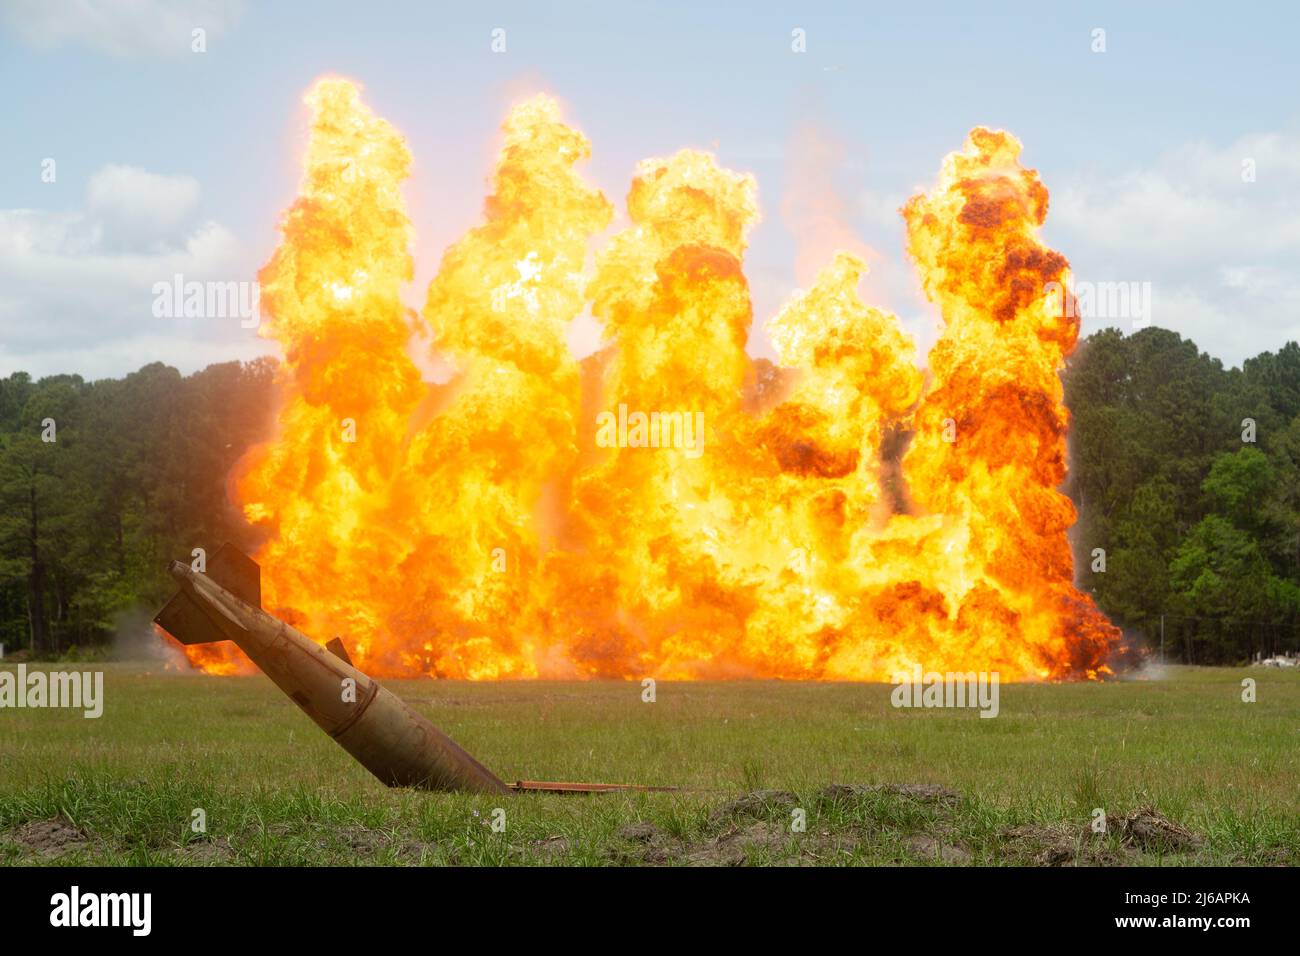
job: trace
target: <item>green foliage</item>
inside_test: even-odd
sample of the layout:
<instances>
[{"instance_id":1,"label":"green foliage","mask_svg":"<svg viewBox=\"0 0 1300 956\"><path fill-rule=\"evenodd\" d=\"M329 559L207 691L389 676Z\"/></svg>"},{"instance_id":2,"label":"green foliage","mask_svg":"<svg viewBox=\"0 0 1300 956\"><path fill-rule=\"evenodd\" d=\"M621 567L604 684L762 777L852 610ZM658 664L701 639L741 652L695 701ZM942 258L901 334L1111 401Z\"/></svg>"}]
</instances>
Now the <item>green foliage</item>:
<instances>
[{"instance_id":1,"label":"green foliage","mask_svg":"<svg viewBox=\"0 0 1300 956\"><path fill-rule=\"evenodd\" d=\"M1211 514L1198 523L1181 543L1170 567L1178 607L1201 624L1200 631L1214 641L1215 656L1232 653L1235 648L1234 634L1241 630L1251 630L1269 616L1270 570L1254 538L1219 515Z\"/></svg>"},{"instance_id":2,"label":"green foliage","mask_svg":"<svg viewBox=\"0 0 1300 956\"><path fill-rule=\"evenodd\" d=\"M1114 621L1155 641L1163 619L1167 647L1189 662L1223 663L1300 647L1300 375L1300 346L1290 342L1276 354L1266 352L1229 371L1174 333L1152 327L1127 337L1112 328L1091 336L1071 360L1065 376L1066 398L1073 417L1071 477L1066 488L1081 512L1075 539L1078 567L1089 570L1088 554L1100 546L1110 556L1104 573L1084 573L1080 579ZM1248 442L1247 418L1254 423L1254 443Z\"/></svg>"},{"instance_id":3,"label":"green foliage","mask_svg":"<svg viewBox=\"0 0 1300 956\"><path fill-rule=\"evenodd\" d=\"M1239 527L1258 530L1264 519L1259 507L1260 503L1266 500L1274 482L1274 471L1267 457L1252 447L1244 447L1234 454L1222 454L1214 459L1208 476L1202 484L1202 489L1210 497L1213 507Z\"/></svg>"},{"instance_id":4,"label":"green foliage","mask_svg":"<svg viewBox=\"0 0 1300 956\"><path fill-rule=\"evenodd\" d=\"M120 379L88 383L77 376L53 376L34 382L22 371L0 381L0 639L10 651L26 646L37 656L51 656L106 640L122 613L136 606L154 607L169 591L164 572L167 557L186 557L194 547L215 548L228 539L248 546L247 529L226 496L226 476L246 449L269 432L273 402L273 361L217 364L187 378L158 362Z\"/></svg>"}]
</instances>

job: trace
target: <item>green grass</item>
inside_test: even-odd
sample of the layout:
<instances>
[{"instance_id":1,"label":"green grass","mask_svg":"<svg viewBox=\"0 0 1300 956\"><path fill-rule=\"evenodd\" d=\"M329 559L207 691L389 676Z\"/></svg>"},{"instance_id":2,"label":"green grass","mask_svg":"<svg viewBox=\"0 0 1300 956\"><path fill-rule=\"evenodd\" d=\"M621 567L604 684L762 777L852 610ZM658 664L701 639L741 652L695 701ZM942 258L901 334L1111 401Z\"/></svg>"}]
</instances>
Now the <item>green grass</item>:
<instances>
[{"instance_id":1,"label":"green grass","mask_svg":"<svg viewBox=\"0 0 1300 956\"><path fill-rule=\"evenodd\" d=\"M696 789L677 793L486 797L386 790L264 679L164 674L125 664L65 665L105 669L105 713L98 721L60 710L0 710L0 862L64 864L579 864L693 863L1022 864L1031 863L1300 864L1300 673L1171 667L1169 680L1066 685L1003 685L1000 717L981 720L975 711L895 710L887 686L769 682L659 683L655 703L642 703L640 683L535 683L385 682L505 780L542 779L675 785ZM1097 806L1113 821L1145 804L1204 839L1190 850L1126 840L1117 826L1094 838L1085 828ZM957 792L947 800L887 790L825 793L828 784L939 784ZM757 790L791 791L732 810L728 801ZM1257 702L1242 703L1240 681L1247 675L1258 681ZM206 811L207 834L190 831L195 808ZM504 833L488 826L496 807L507 811ZM806 832L789 829L796 807L804 811ZM619 831L636 822L654 826L639 835ZM58 817L53 834L40 828Z\"/></svg>"}]
</instances>

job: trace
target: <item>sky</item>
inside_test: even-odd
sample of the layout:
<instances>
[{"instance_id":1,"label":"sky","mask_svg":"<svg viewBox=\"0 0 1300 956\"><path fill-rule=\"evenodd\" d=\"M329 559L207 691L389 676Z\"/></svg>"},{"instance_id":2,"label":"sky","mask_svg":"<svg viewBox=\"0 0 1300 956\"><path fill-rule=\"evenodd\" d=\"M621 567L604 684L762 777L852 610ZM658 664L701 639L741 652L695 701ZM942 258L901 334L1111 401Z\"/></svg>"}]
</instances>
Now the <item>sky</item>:
<instances>
[{"instance_id":1,"label":"sky","mask_svg":"<svg viewBox=\"0 0 1300 956\"><path fill-rule=\"evenodd\" d=\"M1024 142L1023 163L1037 169L1052 195L1043 239L1070 259L1077 283L1137 283L1150 292L1150 323L1180 333L1229 366L1300 337L1300 62L1294 51L1300 8L1291 3L781 3L477 2L252 2L248 0L0 0L0 370L106 378L161 360L188 374L214 362L274 353L277 347L238 319L156 317L153 285L170 279L250 282L277 244L276 221L297 193L308 123L302 95L318 76L341 73L363 85L365 102L404 133L415 159L406 195L415 232L416 277L405 297L418 310L444 249L479 221L502 121L511 104L539 90L555 95L594 149L582 172L614 202L621 215L604 239L626 223L623 202L637 161L689 147L710 149L724 166L756 175L762 216L745 259L756 311L750 353L772 355L762 326L841 244L867 256L864 300L896 313L924 350L940 326L906 258L899 205L935 181L941 161L977 125L1006 128ZM569 337L576 355L596 349L600 329L583 315ZM1112 325L1131 332L1143 315L1084 315L1083 333ZM492 51L494 30L504 30L505 51ZM194 29L204 30L205 50L194 51Z\"/></svg>"}]
</instances>

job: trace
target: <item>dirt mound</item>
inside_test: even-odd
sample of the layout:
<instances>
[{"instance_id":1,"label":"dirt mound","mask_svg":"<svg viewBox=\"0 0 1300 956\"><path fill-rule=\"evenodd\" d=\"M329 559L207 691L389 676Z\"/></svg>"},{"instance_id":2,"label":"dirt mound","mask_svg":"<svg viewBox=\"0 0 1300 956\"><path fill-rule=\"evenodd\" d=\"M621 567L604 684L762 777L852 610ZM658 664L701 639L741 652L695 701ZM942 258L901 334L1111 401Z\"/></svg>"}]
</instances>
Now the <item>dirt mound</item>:
<instances>
[{"instance_id":1,"label":"dirt mound","mask_svg":"<svg viewBox=\"0 0 1300 956\"><path fill-rule=\"evenodd\" d=\"M621 839L636 843L646 843L651 841L659 832L658 828L653 824L646 822L638 822L625 825L617 831L617 836Z\"/></svg>"},{"instance_id":2,"label":"dirt mound","mask_svg":"<svg viewBox=\"0 0 1300 956\"><path fill-rule=\"evenodd\" d=\"M174 856L185 863L196 865L216 865L228 863L235 854L228 839L224 837L212 838L202 837L185 843L174 852Z\"/></svg>"},{"instance_id":3,"label":"dirt mound","mask_svg":"<svg viewBox=\"0 0 1300 956\"><path fill-rule=\"evenodd\" d=\"M711 823L716 826L737 818L768 818L779 812L787 812L797 806L798 799L793 792L782 790L757 790L740 796L715 809L710 818Z\"/></svg>"},{"instance_id":4,"label":"dirt mound","mask_svg":"<svg viewBox=\"0 0 1300 956\"><path fill-rule=\"evenodd\" d=\"M1199 848L1205 842L1201 836L1182 826L1169 820L1152 807L1144 806L1111 820L1110 831L1117 836L1117 841L1107 841L1106 834L1094 832L1089 824L1084 826L1027 824L1004 831L1002 836L1015 855L1029 855L1033 864L1045 866L1078 865L1113 865L1126 862L1127 858L1139 852L1162 853L1181 853Z\"/></svg>"},{"instance_id":5,"label":"dirt mound","mask_svg":"<svg viewBox=\"0 0 1300 956\"><path fill-rule=\"evenodd\" d=\"M1093 835L1090 828L1058 825L1025 824L1004 831L1001 836L1014 858L1039 866L1092 865L1108 865L1119 862L1120 858L1112 852L1102 851L1091 845L1090 839Z\"/></svg>"},{"instance_id":6,"label":"dirt mound","mask_svg":"<svg viewBox=\"0 0 1300 956\"><path fill-rule=\"evenodd\" d=\"M1130 812L1119 819L1116 824L1122 841L1125 845L1149 852L1166 852L1179 853L1199 848L1204 842L1204 838L1185 827L1169 820L1152 807L1144 806Z\"/></svg>"},{"instance_id":7,"label":"dirt mound","mask_svg":"<svg viewBox=\"0 0 1300 956\"><path fill-rule=\"evenodd\" d=\"M852 854L859 840L853 833L795 832L785 823L770 821L751 821L743 825L732 824L715 836L689 841L671 841L658 834L642 846L640 855L625 855L623 859L652 865L729 866L776 864L788 866L823 865Z\"/></svg>"},{"instance_id":8,"label":"dirt mound","mask_svg":"<svg viewBox=\"0 0 1300 956\"><path fill-rule=\"evenodd\" d=\"M64 816L45 820L28 822L12 829L3 838L18 845L27 853L47 857L54 857L89 847L90 841L88 835Z\"/></svg>"},{"instance_id":9,"label":"dirt mound","mask_svg":"<svg viewBox=\"0 0 1300 956\"><path fill-rule=\"evenodd\" d=\"M907 851L925 859L954 864L970 863L972 855L945 827L936 823L945 819L962 798L957 792L941 786L925 784L831 785L804 799L788 790L766 789L743 793L712 809L701 831L684 837L673 837L646 823L629 824L618 831L622 844L607 855L614 862L658 865L729 866L770 863L786 865L823 865L852 858L886 830L895 832L899 825L910 829L913 816L933 832L914 833L903 843ZM840 810L858 803L870 806L883 805L885 822L821 822L835 817L818 817L833 807ZM809 808L797 830L792 810ZM908 823L894 822L901 808Z\"/></svg>"}]
</instances>

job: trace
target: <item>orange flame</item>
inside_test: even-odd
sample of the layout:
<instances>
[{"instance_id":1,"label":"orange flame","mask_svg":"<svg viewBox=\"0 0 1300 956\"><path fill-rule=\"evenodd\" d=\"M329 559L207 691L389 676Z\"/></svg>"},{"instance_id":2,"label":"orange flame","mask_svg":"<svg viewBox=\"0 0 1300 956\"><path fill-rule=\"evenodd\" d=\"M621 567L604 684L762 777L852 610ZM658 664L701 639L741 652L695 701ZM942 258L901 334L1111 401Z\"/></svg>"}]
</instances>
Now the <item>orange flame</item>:
<instances>
[{"instance_id":1,"label":"orange flame","mask_svg":"<svg viewBox=\"0 0 1300 956\"><path fill-rule=\"evenodd\" d=\"M588 275L587 251L612 218L611 204L574 171L590 146L544 95L511 111L483 222L447 251L422 313L440 355L458 369L447 386L424 384L406 346L415 325L398 298L411 273L411 231L399 190L411 159L399 134L365 107L350 82L327 78L307 94L315 115L302 193L283 220L284 241L260 275L269 326L285 353L279 435L244 460L233 484L246 516L270 533L260 553L266 607L320 640L342 634L359 666L376 675L475 678L587 677L885 679L909 670L998 670L1004 680L1095 677L1119 646L1119 633L1074 585L1066 533L1076 514L1062 493L1068 418L1058 372L1075 345L1079 326L1050 307L1043 286L1069 280L1066 260L1037 241L1048 195L1035 173L1018 165L1019 143L1007 133L974 129L964 150L945 159L937 187L905 205L909 252L947 325L922 378L912 342L894 318L857 298L864 263L842 252L767 325L781 365L752 360L744 351L753 315L741 259L759 213L755 179L720 168L710 154L689 150L638 165L627 201L630 224L611 239ZM566 326L590 304L608 347L578 364L566 346ZM187 648L193 662L216 672L248 665L234 649Z\"/></svg>"}]
</instances>

